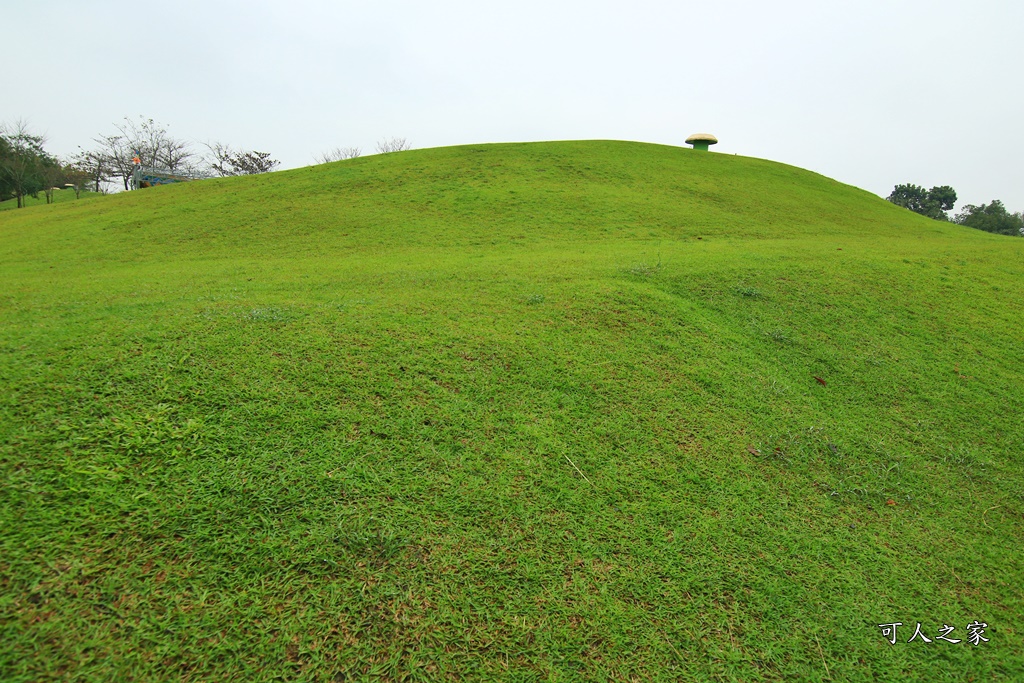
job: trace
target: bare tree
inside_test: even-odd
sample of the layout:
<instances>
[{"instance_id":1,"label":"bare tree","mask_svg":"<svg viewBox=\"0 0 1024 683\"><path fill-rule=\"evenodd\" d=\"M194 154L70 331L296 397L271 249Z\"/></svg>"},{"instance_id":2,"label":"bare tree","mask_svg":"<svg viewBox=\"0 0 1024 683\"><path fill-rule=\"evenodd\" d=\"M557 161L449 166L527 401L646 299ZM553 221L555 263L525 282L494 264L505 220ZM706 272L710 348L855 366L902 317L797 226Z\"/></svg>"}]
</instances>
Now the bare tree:
<instances>
[{"instance_id":1,"label":"bare tree","mask_svg":"<svg viewBox=\"0 0 1024 683\"><path fill-rule=\"evenodd\" d=\"M278 166L280 162L271 158L268 152L234 150L228 145L217 142L205 144L209 150L206 161L206 166L212 174L219 176L253 175L269 172Z\"/></svg>"},{"instance_id":2,"label":"bare tree","mask_svg":"<svg viewBox=\"0 0 1024 683\"><path fill-rule=\"evenodd\" d=\"M98 154L105 162L110 180L119 179L123 182L124 189L128 190L134 168L133 160L134 154L131 144L122 135L102 135L93 140L100 146Z\"/></svg>"},{"instance_id":3,"label":"bare tree","mask_svg":"<svg viewBox=\"0 0 1024 683\"><path fill-rule=\"evenodd\" d=\"M377 151L382 154L411 150L411 146L405 138L392 138L383 140L377 142Z\"/></svg>"},{"instance_id":4,"label":"bare tree","mask_svg":"<svg viewBox=\"0 0 1024 683\"><path fill-rule=\"evenodd\" d=\"M348 159L355 158L361 156L361 150L357 147L337 147L332 150L317 155L313 158L317 163L322 164Z\"/></svg>"},{"instance_id":5,"label":"bare tree","mask_svg":"<svg viewBox=\"0 0 1024 683\"><path fill-rule=\"evenodd\" d=\"M104 184L119 176L115 175L112 162L103 151L93 150L86 151L79 146L79 151L67 160L67 166L74 170L76 175L70 180L76 186L76 197L84 189L90 189L96 192L105 192Z\"/></svg>"},{"instance_id":6,"label":"bare tree","mask_svg":"<svg viewBox=\"0 0 1024 683\"><path fill-rule=\"evenodd\" d=\"M172 138L163 126L152 119L146 119L140 116L138 124L125 116L124 124L114 124L118 134L102 136L95 139L109 163L115 177L120 177L126 191L129 187L134 168L134 158L138 158L143 166L162 169L174 173L194 173L197 169L195 163L199 159L188 142Z\"/></svg>"}]
</instances>

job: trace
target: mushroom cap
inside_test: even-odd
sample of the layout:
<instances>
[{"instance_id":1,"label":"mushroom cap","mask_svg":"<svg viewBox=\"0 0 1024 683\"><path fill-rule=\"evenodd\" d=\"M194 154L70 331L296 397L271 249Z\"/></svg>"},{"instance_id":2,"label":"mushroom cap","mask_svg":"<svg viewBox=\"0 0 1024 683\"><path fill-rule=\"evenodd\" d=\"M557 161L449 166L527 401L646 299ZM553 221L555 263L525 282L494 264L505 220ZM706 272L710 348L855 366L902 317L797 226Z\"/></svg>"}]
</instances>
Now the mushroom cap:
<instances>
[{"instance_id":1,"label":"mushroom cap","mask_svg":"<svg viewBox=\"0 0 1024 683\"><path fill-rule=\"evenodd\" d=\"M692 144L696 142L706 142L710 145L717 144L718 140L715 136L708 133L696 133L689 136L685 141L688 144Z\"/></svg>"}]
</instances>

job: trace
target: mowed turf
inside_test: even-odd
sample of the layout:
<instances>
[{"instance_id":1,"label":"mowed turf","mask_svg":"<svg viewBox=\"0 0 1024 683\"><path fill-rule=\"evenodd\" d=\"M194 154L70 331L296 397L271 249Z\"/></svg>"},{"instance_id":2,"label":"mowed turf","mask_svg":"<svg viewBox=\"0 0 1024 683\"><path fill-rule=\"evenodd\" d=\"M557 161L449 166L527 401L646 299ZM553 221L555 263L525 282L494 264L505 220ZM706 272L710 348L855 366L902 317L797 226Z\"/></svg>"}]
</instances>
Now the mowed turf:
<instances>
[{"instance_id":1,"label":"mowed turf","mask_svg":"<svg viewBox=\"0 0 1024 683\"><path fill-rule=\"evenodd\" d=\"M1024 670L1024 420L1024 241L928 220L859 190L797 168L755 159L623 141L465 146L388 154L248 178L211 180L0 214L0 680L9 681L405 680L618 681L1020 681ZM984 641L969 643L967 625L985 622ZM878 624L902 622L892 646Z\"/></svg>"}]
</instances>

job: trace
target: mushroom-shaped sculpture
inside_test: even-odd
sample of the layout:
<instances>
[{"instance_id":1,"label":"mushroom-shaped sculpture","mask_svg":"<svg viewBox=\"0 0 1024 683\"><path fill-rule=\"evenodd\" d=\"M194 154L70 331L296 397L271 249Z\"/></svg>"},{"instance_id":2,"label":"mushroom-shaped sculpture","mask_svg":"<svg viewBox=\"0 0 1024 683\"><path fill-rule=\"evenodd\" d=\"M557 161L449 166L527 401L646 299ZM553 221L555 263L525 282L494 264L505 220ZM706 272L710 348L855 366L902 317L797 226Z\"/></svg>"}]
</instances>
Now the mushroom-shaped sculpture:
<instances>
[{"instance_id":1,"label":"mushroom-shaped sculpture","mask_svg":"<svg viewBox=\"0 0 1024 683\"><path fill-rule=\"evenodd\" d=\"M708 151L710 145L717 144L718 140L715 136L707 133L696 133L688 137L685 142L692 145L695 150Z\"/></svg>"}]
</instances>

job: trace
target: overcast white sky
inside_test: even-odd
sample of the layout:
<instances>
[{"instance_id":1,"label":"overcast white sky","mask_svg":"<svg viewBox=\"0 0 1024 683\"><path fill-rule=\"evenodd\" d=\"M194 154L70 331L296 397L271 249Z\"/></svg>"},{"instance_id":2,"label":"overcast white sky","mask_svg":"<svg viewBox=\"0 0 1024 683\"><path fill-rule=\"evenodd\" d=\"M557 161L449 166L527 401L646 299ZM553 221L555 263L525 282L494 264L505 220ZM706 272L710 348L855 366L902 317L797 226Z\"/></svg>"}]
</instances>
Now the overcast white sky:
<instances>
[{"instance_id":1,"label":"overcast white sky","mask_svg":"<svg viewBox=\"0 0 1024 683\"><path fill-rule=\"evenodd\" d=\"M1024 58L1021 46L1024 4L1018 0L865 0L861 2L721 0L717 2L518 0L514 2L377 0L359 2L228 0L137 2L0 0L0 63L7 65L0 102L0 122L23 118L48 138L50 152L71 153L127 116L153 117L177 137L268 151L287 168L311 164L315 154L337 146L358 146L368 155L382 137L405 137L416 148L487 142L569 139L624 139L680 145L691 132L712 132L721 142L713 151L766 158L800 166L885 196L898 183L954 186L963 204L1002 199L1012 211L1024 210Z\"/></svg>"}]
</instances>

